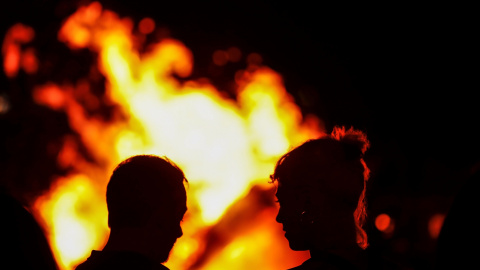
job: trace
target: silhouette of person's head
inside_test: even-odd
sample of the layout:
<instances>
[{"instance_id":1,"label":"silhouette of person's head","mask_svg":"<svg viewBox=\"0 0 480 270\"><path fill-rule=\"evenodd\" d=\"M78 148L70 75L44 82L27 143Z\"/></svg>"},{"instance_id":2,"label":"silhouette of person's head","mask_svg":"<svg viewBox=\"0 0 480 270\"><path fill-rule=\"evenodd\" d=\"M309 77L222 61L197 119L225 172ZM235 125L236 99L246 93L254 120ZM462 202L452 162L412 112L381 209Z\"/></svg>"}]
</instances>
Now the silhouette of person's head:
<instances>
[{"instance_id":1,"label":"silhouette of person's head","mask_svg":"<svg viewBox=\"0 0 480 270\"><path fill-rule=\"evenodd\" d=\"M187 209L186 202L186 192L184 184L188 182L181 170L170 159L149 155L137 155L129 158L118 165L113 172L107 187L106 197L108 212L108 223L112 233L104 250L127 251L133 251L139 253L159 262L165 262L177 238L181 237L183 233L180 224Z\"/></svg>"},{"instance_id":2,"label":"silhouette of person's head","mask_svg":"<svg viewBox=\"0 0 480 270\"><path fill-rule=\"evenodd\" d=\"M32 214L17 200L6 191L0 189L0 211L2 214L2 222L0 222L0 230L2 233L1 240L2 250L0 254L0 269L34 269L57 270L58 267L47 239L42 228L37 222Z\"/></svg>"},{"instance_id":3,"label":"silhouette of person's head","mask_svg":"<svg viewBox=\"0 0 480 270\"><path fill-rule=\"evenodd\" d=\"M332 133L318 139L310 140L295 148L280 158L271 177L272 182L277 183L277 191L276 195L279 203L279 210L276 220L282 224L291 249L296 250L309 250L313 258L315 252L323 253L349 249L367 248L367 235L362 228L365 218L365 189L369 171L363 159L363 154L370 145L364 133L351 129L335 127Z\"/></svg>"}]
</instances>

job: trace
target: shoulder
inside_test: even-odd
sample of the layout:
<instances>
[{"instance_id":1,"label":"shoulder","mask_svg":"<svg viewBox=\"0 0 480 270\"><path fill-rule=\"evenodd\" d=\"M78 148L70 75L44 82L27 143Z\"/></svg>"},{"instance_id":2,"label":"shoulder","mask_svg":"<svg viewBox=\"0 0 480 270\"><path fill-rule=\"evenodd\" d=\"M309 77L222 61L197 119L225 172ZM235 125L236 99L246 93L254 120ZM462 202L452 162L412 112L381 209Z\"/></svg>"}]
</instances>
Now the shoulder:
<instances>
[{"instance_id":1,"label":"shoulder","mask_svg":"<svg viewBox=\"0 0 480 270\"><path fill-rule=\"evenodd\" d=\"M149 259L142 255L136 253L130 252L114 252L96 251L92 251L91 255L86 261L79 265L74 270L108 270L112 269L118 270L127 269L164 270L168 270L168 268L161 264L153 261Z\"/></svg>"},{"instance_id":2,"label":"shoulder","mask_svg":"<svg viewBox=\"0 0 480 270\"><path fill-rule=\"evenodd\" d=\"M347 262L334 260L319 260L309 259L297 267L295 267L288 270L352 270L356 269L352 265Z\"/></svg>"}]
</instances>

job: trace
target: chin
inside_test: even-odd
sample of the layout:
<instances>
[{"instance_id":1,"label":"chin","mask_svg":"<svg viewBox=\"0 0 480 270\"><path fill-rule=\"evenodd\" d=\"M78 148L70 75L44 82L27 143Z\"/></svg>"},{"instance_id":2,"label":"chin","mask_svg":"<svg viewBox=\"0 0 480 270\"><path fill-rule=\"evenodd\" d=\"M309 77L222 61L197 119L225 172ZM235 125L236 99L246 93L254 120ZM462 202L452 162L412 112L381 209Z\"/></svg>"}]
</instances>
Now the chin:
<instances>
[{"instance_id":1,"label":"chin","mask_svg":"<svg viewBox=\"0 0 480 270\"><path fill-rule=\"evenodd\" d=\"M156 261L160 263L165 263L168 259L170 254L170 250L166 251L165 250L163 251L157 252L155 258Z\"/></svg>"},{"instance_id":2,"label":"chin","mask_svg":"<svg viewBox=\"0 0 480 270\"><path fill-rule=\"evenodd\" d=\"M298 239L291 239L287 238L288 242L289 240L289 245L290 249L291 249L295 251L302 251L309 250L308 246L305 242Z\"/></svg>"},{"instance_id":3,"label":"chin","mask_svg":"<svg viewBox=\"0 0 480 270\"><path fill-rule=\"evenodd\" d=\"M165 255L162 255L157 257L157 261L161 263L165 263L168 259L169 258L169 254Z\"/></svg>"},{"instance_id":4,"label":"chin","mask_svg":"<svg viewBox=\"0 0 480 270\"><path fill-rule=\"evenodd\" d=\"M155 255L156 261L160 262L161 263L165 263L169 258L171 251L172 250L175 243L173 243L169 245L165 245L162 247L157 247Z\"/></svg>"},{"instance_id":5,"label":"chin","mask_svg":"<svg viewBox=\"0 0 480 270\"><path fill-rule=\"evenodd\" d=\"M289 245L291 250L292 249L294 251L302 251L309 250L307 246L305 245L295 244L290 242Z\"/></svg>"}]
</instances>

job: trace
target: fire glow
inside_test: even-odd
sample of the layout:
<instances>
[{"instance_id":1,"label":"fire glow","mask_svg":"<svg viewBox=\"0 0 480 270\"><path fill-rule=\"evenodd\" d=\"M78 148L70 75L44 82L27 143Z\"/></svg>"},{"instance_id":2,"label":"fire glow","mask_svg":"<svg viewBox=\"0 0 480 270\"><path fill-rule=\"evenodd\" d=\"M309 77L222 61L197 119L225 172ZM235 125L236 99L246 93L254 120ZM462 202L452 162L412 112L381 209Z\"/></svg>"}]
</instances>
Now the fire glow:
<instances>
[{"instance_id":1,"label":"fire glow","mask_svg":"<svg viewBox=\"0 0 480 270\"><path fill-rule=\"evenodd\" d=\"M82 141L97 162L93 164L82 157L75 142L68 137L64 138L63 147L58 157L59 166L72 166L76 173L56 181L50 191L35 202L33 211L44 226L58 263L61 269L72 269L89 256L92 249L101 249L108 237L107 214L105 202L105 189L109 175L116 164L130 156L138 154L154 154L170 158L183 169L189 181L188 194L188 211L183 224L184 236L178 240L166 265L174 269L191 269L191 265L201 260L200 269L278 269L293 266L304 260L304 254L290 251L279 226L275 224L276 207L258 207L245 214L238 213L235 222L246 226L231 228L227 215L247 208L238 206L240 201L244 204L254 186L262 192L273 188L267 181L277 159L291 147L311 138L318 137L322 131L320 120L314 117L303 118L300 110L284 87L280 75L265 66L251 65L235 79L238 86L236 100L224 97L214 86L202 80L181 82L174 75L187 79L193 68L193 54L178 40L164 39L155 44L149 44L146 53L139 53L139 36L152 31L140 30L136 34L133 21L127 18L122 18L95 2L88 6L82 7L65 21L57 37L72 50L87 49L98 55L98 68L106 79L104 100L99 100L89 92L88 79L60 85L49 83L35 87L32 98L38 103L66 113L72 130L78 133ZM108 122L87 115L79 97L92 106L102 102L110 102L121 107L122 113L112 121ZM18 50L4 48L4 70L14 77L20 66ZM213 231L224 236L223 246L214 248L206 243L206 238ZM10 56L9 50L17 53ZM253 200L245 204L254 205Z\"/></svg>"}]
</instances>

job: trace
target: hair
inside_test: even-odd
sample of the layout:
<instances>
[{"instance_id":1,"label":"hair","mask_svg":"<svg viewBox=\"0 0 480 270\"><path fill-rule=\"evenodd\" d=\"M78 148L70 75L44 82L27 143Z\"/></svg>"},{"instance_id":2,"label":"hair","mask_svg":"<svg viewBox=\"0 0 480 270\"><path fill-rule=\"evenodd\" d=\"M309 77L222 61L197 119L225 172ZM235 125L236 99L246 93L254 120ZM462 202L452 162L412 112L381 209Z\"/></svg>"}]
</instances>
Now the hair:
<instances>
[{"instance_id":1,"label":"hair","mask_svg":"<svg viewBox=\"0 0 480 270\"><path fill-rule=\"evenodd\" d=\"M185 189L184 182L188 183L182 170L174 163L164 156L163 158L153 155L138 155L129 158L120 163L114 170L107 185L106 198L108 213L108 224L110 228L130 227L134 227L145 224L154 211L161 207L171 207L171 204L179 203L175 198L175 194Z\"/></svg>"},{"instance_id":2,"label":"hair","mask_svg":"<svg viewBox=\"0 0 480 270\"><path fill-rule=\"evenodd\" d=\"M365 134L352 128L345 130L345 127L334 127L331 134L325 134L321 137L317 139L309 140L282 156L277 163L274 172L270 177L271 183L278 182L279 186L294 187L311 184L315 184L341 201L345 203L353 212L354 219L357 237L357 244L364 249L368 246L368 238L363 226L366 220L366 200L365 195L366 189L366 185L370 172L363 158L364 154L370 145Z\"/></svg>"}]
</instances>

